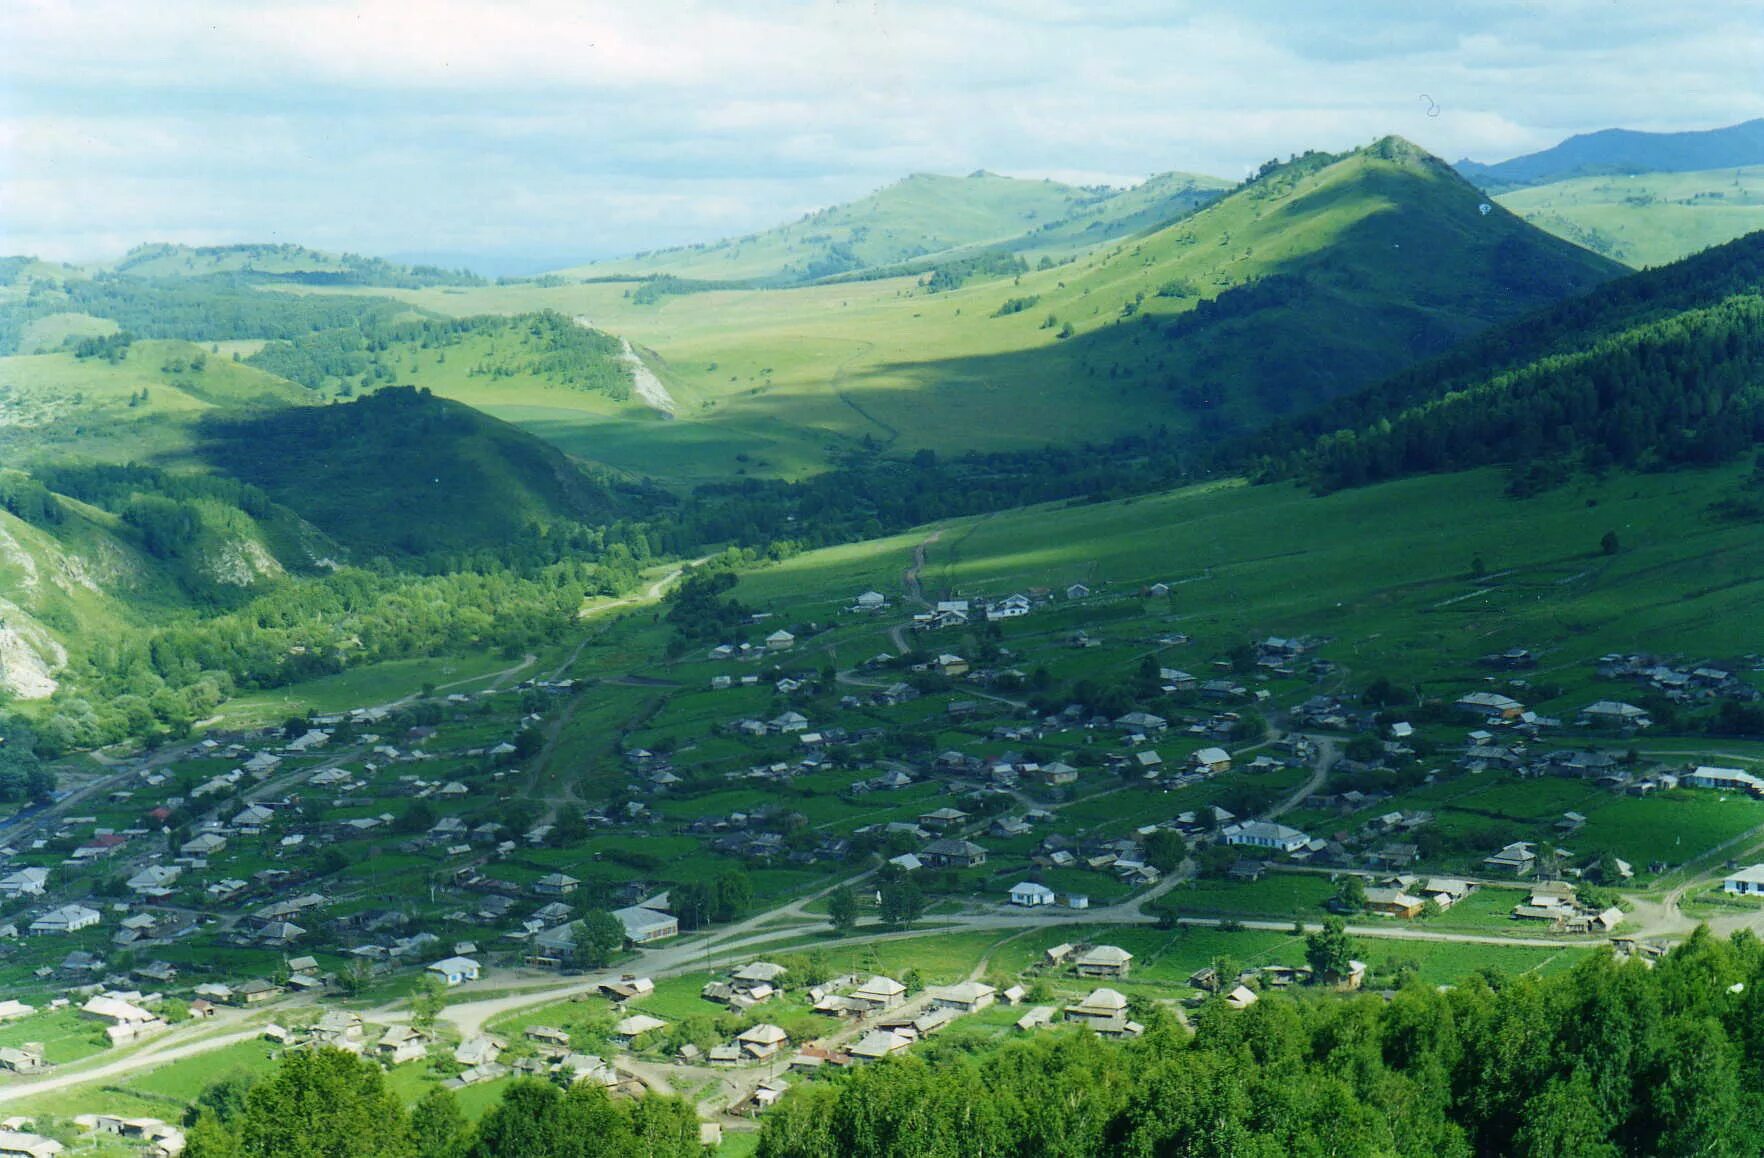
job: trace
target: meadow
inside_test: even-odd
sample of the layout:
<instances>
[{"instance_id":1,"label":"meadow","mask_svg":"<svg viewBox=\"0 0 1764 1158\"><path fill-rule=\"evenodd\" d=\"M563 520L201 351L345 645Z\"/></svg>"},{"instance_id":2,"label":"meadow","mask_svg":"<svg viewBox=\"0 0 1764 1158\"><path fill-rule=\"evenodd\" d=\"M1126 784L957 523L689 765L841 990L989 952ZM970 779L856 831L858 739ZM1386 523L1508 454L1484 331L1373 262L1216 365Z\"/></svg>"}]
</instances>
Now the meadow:
<instances>
[{"instance_id":1,"label":"meadow","mask_svg":"<svg viewBox=\"0 0 1764 1158\"><path fill-rule=\"evenodd\" d=\"M1681 173L1646 173L1577 178L1498 194L1496 201L1538 227L1637 268L1662 265L1764 227L1764 166Z\"/></svg>"}]
</instances>

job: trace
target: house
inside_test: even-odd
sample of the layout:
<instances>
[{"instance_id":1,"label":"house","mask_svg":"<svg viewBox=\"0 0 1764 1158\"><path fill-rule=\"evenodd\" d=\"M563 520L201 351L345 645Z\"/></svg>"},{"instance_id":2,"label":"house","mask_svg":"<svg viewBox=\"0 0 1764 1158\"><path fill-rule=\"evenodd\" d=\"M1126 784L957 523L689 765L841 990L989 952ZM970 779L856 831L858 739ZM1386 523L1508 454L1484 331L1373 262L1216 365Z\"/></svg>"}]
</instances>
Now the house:
<instances>
[{"instance_id":1,"label":"house","mask_svg":"<svg viewBox=\"0 0 1764 1158\"><path fill-rule=\"evenodd\" d=\"M1410 895L1399 888L1366 888L1364 908L1369 912L1411 919L1420 915L1425 903L1424 899Z\"/></svg>"},{"instance_id":2,"label":"house","mask_svg":"<svg viewBox=\"0 0 1764 1158\"><path fill-rule=\"evenodd\" d=\"M886 1011L905 1002L906 990L902 983L894 979L877 975L871 977L846 998L847 1002L871 1011Z\"/></svg>"},{"instance_id":3,"label":"house","mask_svg":"<svg viewBox=\"0 0 1764 1158\"><path fill-rule=\"evenodd\" d=\"M1650 728L1652 722L1645 709L1624 702L1601 700L1590 705L1580 712L1580 723L1593 726L1626 729Z\"/></svg>"},{"instance_id":4,"label":"house","mask_svg":"<svg viewBox=\"0 0 1764 1158\"><path fill-rule=\"evenodd\" d=\"M1063 965L1070 957L1074 950L1074 945L1067 943L1062 943L1044 951L1043 964L1049 967L1057 967Z\"/></svg>"},{"instance_id":5,"label":"house","mask_svg":"<svg viewBox=\"0 0 1764 1158\"><path fill-rule=\"evenodd\" d=\"M285 992L282 988L262 979L251 979L231 990L232 998L235 1003L245 1005L259 1004L271 1000Z\"/></svg>"},{"instance_id":6,"label":"house","mask_svg":"<svg viewBox=\"0 0 1764 1158\"><path fill-rule=\"evenodd\" d=\"M660 910L640 905L613 910L612 915L624 925L627 940L639 945L673 937L679 935L679 924L676 916Z\"/></svg>"},{"instance_id":7,"label":"house","mask_svg":"<svg viewBox=\"0 0 1764 1158\"><path fill-rule=\"evenodd\" d=\"M617 1022L612 1029L612 1036L619 1044L627 1046L641 1036L666 1028L667 1022L645 1014L633 1014Z\"/></svg>"},{"instance_id":8,"label":"house","mask_svg":"<svg viewBox=\"0 0 1764 1158\"><path fill-rule=\"evenodd\" d=\"M468 1067L475 1067L497 1062L507 1045L505 1041L493 1036L480 1034L463 1040L454 1050L454 1060L459 1063Z\"/></svg>"},{"instance_id":9,"label":"house","mask_svg":"<svg viewBox=\"0 0 1764 1158\"><path fill-rule=\"evenodd\" d=\"M742 1052L754 1060L764 1060L770 1058L790 1042L787 1034L782 1028L771 1024L761 1023L749 1028L738 1036L736 1040Z\"/></svg>"},{"instance_id":10,"label":"house","mask_svg":"<svg viewBox=\"0 0 1764 1158\"><path fill-rule=\"evenodd\" d=\"M42 1046L38 1043L26 1043L20 1047L0 1047L0 1068L15 1073L30 1074L43 1072L50 1068L44 1056Z\"/></svg>"},{"instance_id":11,"label":"house","mask_svg":"<svg viewBox=\"0 0 1764 1158\"><path fill-rule=\"evenodd\" d=\"M396 1065L424 1058L432 1039L427 1033L407 1025L395 1025L387 1028L375 1048L376 1054L389 1064Z\"/></svg>"},{"instance_id":12,"label":"house","mask_svg":"<svg viewBox=\"0 0 1764 1158\"><path fill-rule=\"evenodd\" d=\"M1520 702L1500 693L1488 692L1473 692L1460 697L1455 703L1459 708L1483 718L1514 719L1523 714L1524 708Z\"/></svg>"},{"instance_id":13,"label":"house","mask_svg":"<svg viewBox=\"0 0 1764 1158\"><path fill-rule=\"evenodd\" d=\"M450 987L456 986L465 982L478 980L480 973L479 963L470 957L454 956L433 963L427 966L426 972L433 973L441 977L445 984Z\"/></svg>"},{"instance_id":14,"label":"house","mask_svg":"<svg viewBox=\"0 0 1764 1158\"><path fill-rule=\"evenodd\" d=\"M562 1029L543 1025L535 1025L527 1028L524 1032L525 1038L542 1046L567 1050L571 1044L570 1035Z\"/></svg>"},{"instance_id":15,"label":"house","mask_svg":"<svg viewBox=\"0 0 1764 1158\"><path fill-rule=\"evenodd\" d=\"M947 838L931 842L918 855L924 864L938 868L970 868L985 864L987 857L987 849L966 840Z\"/></svg>"},{"instance_id":16,"label":"house","mask_svg":"<svg viewBox=\"0 0 1764 1158\"><path fill-rule=\"evenodd\" d=\"M12 1130L0 1129L0 1158L48 1158L63 1153L65 1149L61 1143L37 1134Z\"/></svg>"},{"instance_id":17,"label":"house","mask_svg":"<svg viewBox=\"0 0 1764 1158\"><path fill-rule=\"evenodd\" d=\"M855 1061L874 1061L903 1052L912 1044L912 1039L890 1030L877 1029L870 1032L850 1047L849 1054Z\"/></svg>"},{"instance_id":18,"label":"house","mask_svg":"<svg viewBox=\"0 0 1764 1158\"><path fill-rule=\"evenodd\" d=\"M1229 753L1220 747L1206 747L1194 753L1194 762L1199 770L1210 773L1222 773L1230 770L1232 763Z\"/></svg>"},{"instance_id":19,"label":"house","mask_svg":"<svg viewBox=\"0 0 1764 1158\"><path fill-rule=\"evenodd\" d=\"M181 854L188 857L205 858L226 849L227 839L217 833L209 832L200 834L180 846Z\"/></svg>"},{"instance_id":20,"label":"house","mask_svg":"<svg viewBox=\"0 0 1764 1158\"><path fill-rule=\"evenodd\" d=\"M1239 1010L1245 1009L1259 1001L1259 995L1240 983L1224 995L1223 1001L1230 1007Z\"/></svg>"},{"instance_id":21,"label":"house","mask_svg":"<svg viewBox=\"0 0 1764 1158\"><path fill-rule=\"evenodd\" d=\"M157 1015L133 1003L111 995L100 994L90 997L80 1009L81 1014L89 1018L111 1022L104 1030L113 1045L133 1041L150 1033L169 1028L168 1024Z\"/></svg>"},{"instance_id":22,"label":"house","mask_svg":"<svg viewBox=\"0 0 1764 1158\"><path fill-rule=\"evenodd\" d=\"M780 629L765 637L766 648L771 651L780 651L787 650L793 647L796 640L795 636L787 630Z\"/></svg>"},{"instance_id":23,"label":"house","mask_svg":"<svg viewBox=\"0 0 1764 1158\"><path fill-rule=\"evenodd\" d=\"M1228 825L1220 831L1227 844L1273 849L1285 853L1295 852L1309 843L1310 837L1302 831L1270 821L1252 820L1237 824Z\"/></svg>"},{"instance_id":24,"label":"house","mask_svg":"<svg viewBox=\"0 0 1764 1158\"><path fill-rule=\"evenodd\" d=\"M532 893L542 896L566 896L572 894L581 883L578 879L560 872L554 872L541 877L532 884Z\"/></svg>"},{"instance_id":25,"label":"house","mask_svg":"<svg viewBox=\"0 0 1764 1158\"><path fill-rule=\"evenodd\" d=\"M1101 1035L1114 1037L1137 1036L1144 1028L1127 1019L1127 999L1119 991L1099 987L1081 1001L1065 1008L1066 1020L1087 1026Z\"/></svg>"},{"instance_id":26,"label":"house","mask_svg":"<svg viewBox=\"0 0 1764 1158\"><path fill-rule=\"evenodd\" d=\"M1764 895L1764 863L1739 870L1727 876L1722 883L1725 893L1741 895Z\"/></svg>"},{"instance_id":27,"label":"house","mask_svg":"<svg viewBox=\"0 0 1764 1158\"><path fill-rule=\"evenodd\" d=\"M941 675L952 679L967 675L970 670L970 662L958 655L947 653L938 655L932 664Z\"/></svg>"},{"instance_id":28,"label":"house","mask_svg":"<svg viewBox=\"0 0 1764 1158\"><path fill-rule=\"evenodd\" d=\"M0 878L0 894L10 899L27 896L40 896L44 894L48 875L48 868L22 868Z\"/></svg>"},{"instance_id":29,"label":"house","mask_svg":"<svg viewBox=\"0 0 1764 1158\"><path fill-rule=\"evenodd\" d=\"M975 1013L995 1003L997 991L994 987L978 982L970 981L933 990L931 999L933 1009L946 1009L961 1013Z\"/></svg>"},{"instance_id":30,"label":"house","mask_svg":"<svg viewBox=\"0 0 1764 1158\"><path fill-rule=\"evenodd\" d=\"M1698 766L1683 779L1686 786L1758 794L1764 794L1764 779L1742 770L1722 767Z\"/></svg>"},{"instance_id":31,"label":"house","mask_svg":"<svg viewBox=\"0 0 1764 1158\"><path fill-rule=\"evenodd\" d=\"M1092 588L1082 583L1074 583L1066 589L1065 593L1067 600L1077 600L1088 598L1092 593Z\"/></svg>"},{"instance_id":32,"label":"house","mask_svg":"<svg viewBox=\"0 0 1764 1158\"><path fill-rule=\"evenodd\" d=\"M1165 731L1168 727L1168 719L1157 715L1141 711L1134 711L1120 717L1114 721L1115 726L1131 732L1151 734Z\"/></svg>"},{"instance_id":33,"label":"house","mask_svg":"<svg viewBox=\"0 0 1764 1158\"><path fill-rule=\"evenodd\" d=\"M69 904L49 911L30 922L29 931L33 934L70 934L98 924L101 916L97 911L78 904Z\"/></svg>"},{"instance_id":34,"label":"house","mask_svg":"<svg viewBox=\"0 0 1764 1158\"><path fill-rule=\"evenodd\" d=\"M1056 899L1055 891L1038 883L1024 882L1010 888L1010 904L1026 907L1034 907L1054 904Z\"/></svg>"},{"instance_id":35,"label":"house","mask_svg":"<svg viewBox=\"0 0 1764 1158\"><path fill-rule=\"evenodd\" d=\"M1536 859L1535 846L1528 842L1512 842L1494 854L1484 859L1483 863L1492 870L1507 873L1514 876L1522 876L1530 874L1535 868Z\"/></svg>"},{"instance_id":36,"label":"house","mask_svg":"<svg viewBox=\"0 0 1764 1158\"><path fill-rule=\"evenodd\" d=\"M171 891L171 886L183 873L183 869L174 865L150 865L128 879L127 888L138 897L167 897Z\"/></svg>"},{"instance_id":37,"label":"house","mask_svg":"<svg viewBox=\"0 0 1764 1158\"><path fill-rule=\"evenodd\" d=\"M1469 882L1451 878L1436 877L1429 879L1427 883L1421 890L1427 899L1431 899L1442 908L1447 908L1461 900L1474 890L1475 886Z\"/></svg>"},{"instance_id":38,"label":"house","mask_svg":"<svg viewBox=\"0 0 1764 1158\"><path fill-rule=\"evenodd\" d=\"M1079 976L1094 978L1124 978L1128 976L1133 955L1124 949L1110 945L1097 945L1085 951L1072 961L1074 970Z\"/></svg>"},{"instance_id":39,"label":"house","mask_svg":"<svg viewBox=\"0 0 1764 1158\"><path fill-rule=\"evenodd\" d=\"M871 589L859 595L855 602L855 606L861 611L877 611L883 609L887 603L886 597L882 594Z\"/></svg>"},{"instance_id":40,"label":"house","mask_svg":"<svg viewBox=\"0 0 1764 1158\"><path fill-rule=\"evenodd\" d=\"M950 807L942 807L919 816L919 822L922 827L935 831L946 831L959 827L971 817L969 813Z\"/></svg>"},{"instance_id":41,"label":"house","mask_svg":"<svg viewBox=\"0 0 1764 1158\"><path fill-rule=\"evenodd\" d=\"M7 999L0 1002L0 1023L31 1015L35 1011L34 1007L14 999Z\"/></svg>"},{"instance_id":42,"label":"house","mask_svg":"<svg viewBox=\"0 0 1764 1158\"><path fill-rule=\"evenodd\" d=\"M359 1013L341 1010L333 1010L325 1013L313 1027L312 1033L315 1041L351 1052L360 1053L363 1034L363 1020Z\"/></svg>"},{"instance_id":43,"label":"house","mask_svg":"<svg viewBox=\"0 0 1764 1158\"><path fill-rule=\"evenodd\" d=\"M1027 1011L1015 1024L1020 1031L1029 1032L1052 1024L1054 1008L1050 1006L1034 1006Z\"/></svg>"}]
</instances>

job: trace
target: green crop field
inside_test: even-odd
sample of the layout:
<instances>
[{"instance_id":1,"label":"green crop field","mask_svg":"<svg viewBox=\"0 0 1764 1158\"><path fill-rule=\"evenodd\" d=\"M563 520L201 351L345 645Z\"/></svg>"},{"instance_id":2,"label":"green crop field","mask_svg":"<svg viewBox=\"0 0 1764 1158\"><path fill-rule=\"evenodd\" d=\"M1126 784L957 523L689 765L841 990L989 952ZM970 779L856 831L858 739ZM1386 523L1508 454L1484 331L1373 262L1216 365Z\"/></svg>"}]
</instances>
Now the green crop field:
<instances>
[{"instance_id":1,"label":"green crop field","mask_svg":"<svg viewBox=\"0 0 1764 1158\"><path fill-rule=\"evenodd\" d=\"M1681 173L1647 173L1578 178L1507 192L1495 200L1540 228L1635 267L1661 265L1764 228L1764 166Z\"/></svg>"}]
</instances>

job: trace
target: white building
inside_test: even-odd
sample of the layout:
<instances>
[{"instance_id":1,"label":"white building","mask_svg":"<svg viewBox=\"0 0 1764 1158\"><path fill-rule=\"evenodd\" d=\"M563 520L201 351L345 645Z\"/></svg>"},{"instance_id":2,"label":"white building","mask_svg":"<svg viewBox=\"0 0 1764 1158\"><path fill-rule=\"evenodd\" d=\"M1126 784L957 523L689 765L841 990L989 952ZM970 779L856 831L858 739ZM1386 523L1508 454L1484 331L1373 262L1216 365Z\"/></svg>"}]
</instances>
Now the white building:
<instances>
[{"instance_id":1,"label":"white building","mask_svg":"<svg viewBox=\"0 0 1764 1158\"><path fill-rule=\"evenodd\" d=\"M1009 895L1011 904L1026 907L1034 907L1054 904L1056 899L1055 891L1039 883L1024 882L1010 888Z\"/></svg>"},{"instance_id":2,"label":"white building","mask_svg":"<svg viewBox=\"0 0 1764 1158\"><path fill-rule=\"evenodd\" d=\"M1295 851L1307 844L1310 838L1302 831L1273 822L1258 820L1253 820L1242 823L1230 825L1221 830L1227 844L1266 848L1288 853Z\"/></svg>"},{"instance_id":3,"label":"white building","mask_svg":"<svg viewBox=\"0 0 1764 1158\"><path fill-rule=\"evenodd\" d=\"M1723 884L1724 891L1730 894L1749 895L1764 895L1764 864L1758 864L1736 871L1725 878Z\"/></svg>"},{"instance_id":4,"label":"white building","mask_svg":"<svg viewBox=\"0 0 1764 1158\"><path fill-rule=\"evenodd\" d=\"M101 916L97 911L77 904L69 904L47 912L32 922L28 929L34 934L58 934L73 933L98 924Z\"/></svg>"},{"instance_id":5,"label":"white building","mask_svg":"<svg viewBox=\"0 0 1764 1158\"><path fill-rule=\"evenodd\" d=\"M480 971L479 963L472 958L461 956L453 956L428 965L426 970L441 977L447 986L452 987L468 981L475 981L479 979Z\"/></svg>"}]
</instances>

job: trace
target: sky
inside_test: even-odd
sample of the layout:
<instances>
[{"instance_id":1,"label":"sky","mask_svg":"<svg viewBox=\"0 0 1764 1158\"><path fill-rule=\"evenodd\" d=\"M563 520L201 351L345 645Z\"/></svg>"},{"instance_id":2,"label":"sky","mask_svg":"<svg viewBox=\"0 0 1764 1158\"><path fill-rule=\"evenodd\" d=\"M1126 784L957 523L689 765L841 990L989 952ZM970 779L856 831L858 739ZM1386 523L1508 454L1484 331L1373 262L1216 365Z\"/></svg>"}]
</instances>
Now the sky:
<instances>
[{"instance_id":1,"label":"sky","mask_svg":"<svg viewBox=\"0 0 1764 1158\"><path fill-rule=\"evenodd\" d=\"M1265 159L1311 148L1341 150L1396 132L1449 159L1501 160L1597 128L1704 129L1764 114L1764 27L1753 0L1510 0L1275 3L1271 0L978 0L719 0L3 0L0 24L0 252L82 261L115 257L138 243L278 241L382 255L469 256L481 267L541 267L748 232L866 193L910 173L975 171L1123 185L1168 169L1237 178Z\"/></svg>"}]
</instances>

